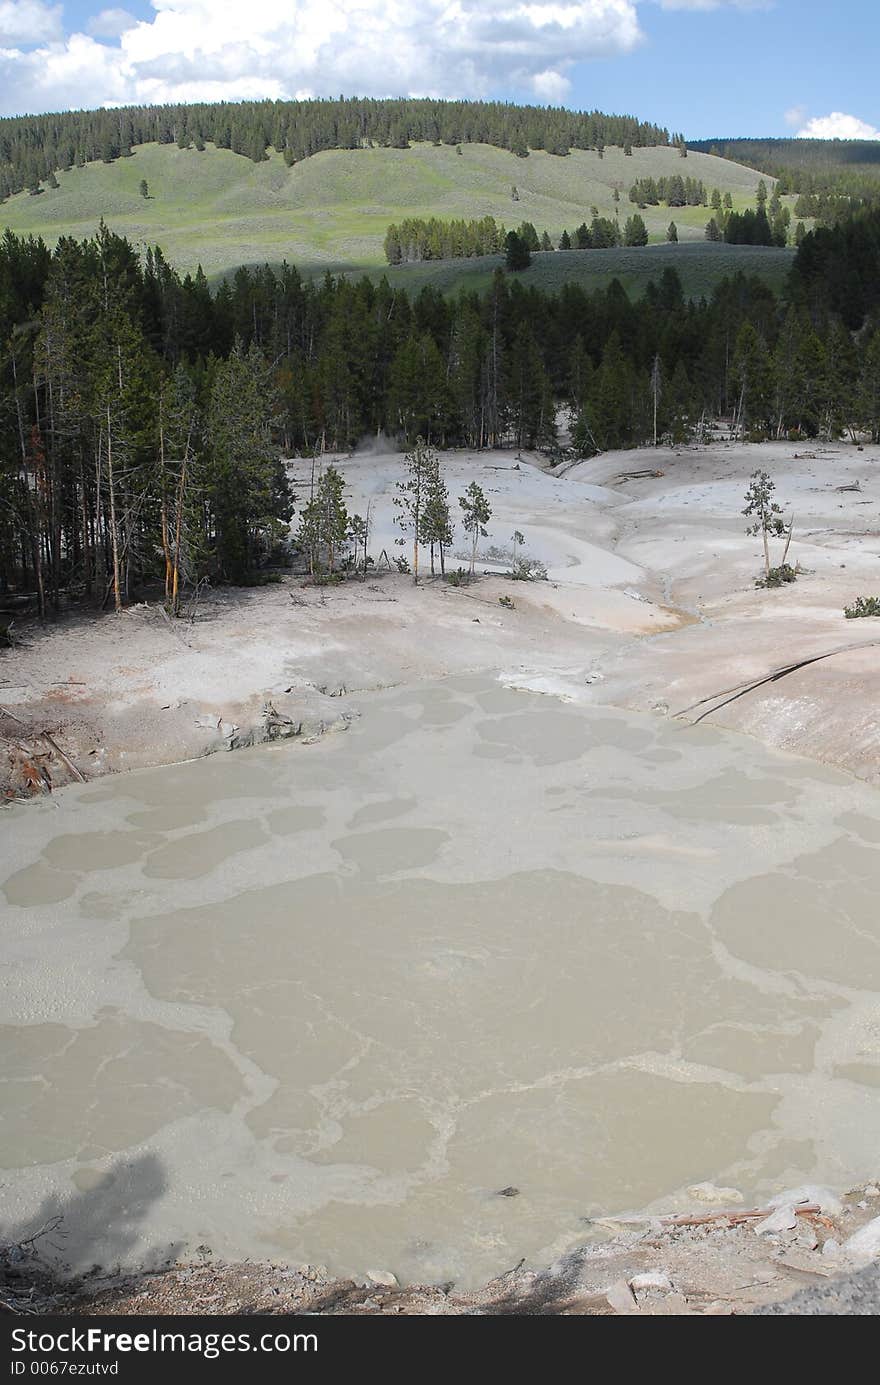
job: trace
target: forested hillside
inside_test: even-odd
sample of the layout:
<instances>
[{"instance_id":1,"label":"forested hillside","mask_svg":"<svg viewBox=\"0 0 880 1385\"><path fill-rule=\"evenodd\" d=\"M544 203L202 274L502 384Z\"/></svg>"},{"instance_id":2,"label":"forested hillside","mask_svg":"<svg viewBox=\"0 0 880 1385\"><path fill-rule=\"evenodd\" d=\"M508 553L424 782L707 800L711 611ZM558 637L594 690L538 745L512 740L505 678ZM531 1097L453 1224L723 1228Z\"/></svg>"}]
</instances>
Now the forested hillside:
<instances>
[{"instance_id":1,"label":"forested hillside","mask_svg":"<svg viewBox=\"0 0 880 1385\"><path fill-rule=\"evenodd\" d=\"M858 213L832 227L820 227L803 241L796 258L791 293L795 301L808 307L814 317L837 316L853 331L861 330L867 314L877 314L880 309L880 209Z\"/></svg>"},{"instance_id":2,"label":"forested hillside","mask_svg":"<svg viewBox=\"0 0 880 1385\"><path fill-rule=\"evenodd\" d=\"M277 101L132 107L0 119L0 198L25 189L35 190L55 173L98 160L108 163L131 156L135 146L153 142L204 151L207 142L260 163L273 148L291 164L325 150L380 147L405 148L413 141L452 145L484 142L526 158L532 148L564 157L572 148L602 150L606 145L637 146L668 144L668 130L630 117L492 102L343 98L337 100Z\"/></svg>"},{"instance_id":3,"label":"forested hillside","mask_svg":"<svg viewBox=\"0 0 880 1385\"><path fill-rule=\"evenodd\" d=\"M37 233L53 244L60 236L93 236L100 221L138 244L158 244L182 271L202 267L211 280L244 264L293 262L305 274L382 269L387 228L413 218L478 221L488 216L508 227L527 221L548 232L554 241L597 216L624 221L632 208L628 189L644 177L675 179L681 169L702 182L709 196L717 188L739 210L754 204L761 175L749 169L698 153L682 160L677 148L661 146L608 147L602 152L575 149L566 159L535 150L526 160L488 144L441 145L325 151L288 168L276 152L258 164L210 144L203 152L155 143L137 147L134 156L109 163L95 162L63 172L36 197L22 192L0 206L0 223L20 234ZM703 240L708 213L702 206L674 208L680 242ZM642 212L651 242L665 242L671 211L658 205Z\"/></svg>"},{"instance_id":4,"label":"forested hillside","mask_svg":"<svg viewBox=\"0 0 880 1385\"><path fill-rule=\"evenodd\" d=\"M643 443L657 435L682 440L699 433L705 419L724 414L744 436L836 436L849 428L880 438L880 334L876 323L877 279L864 271L865 247L878 232L876 216L833 241L808 235L796 261L790 305L757 280L736 276L698 304L685 300L677 274L668 268L637 304L616 284L592 295L570 285L551 297L526 288L515 275L495 274L487 291L451 300L428 288L412 299L388 284L332 278L309 284L293 269L240 270L212 292L203 274L180 276L158 252L141 257L130 243L105 229L88 242L62 241L53 253L39 240L4 236L0 254L0 586L37 590L44 611L70 590L119 605L164 573L167 593L207 575L241 582L270 557L295 506L279 458L285 452L344 448L381 429L407 443L420 435L439 444L555 446L557 406L570 406L576 445L584 452ZM816 292L824 280L851 286L844 304Z\"/></svg>"},{"instance_id":5,"label":"forested hillside","mask_svg":"<svg viewBox=\"0 0 880 1385\"><path fill-rule=\"evenodd\" d=\"M803 200L795 215L833 220L842 213L880 202L880 141L837 140L796 138L792 139L711 139L692 142L691 149L734 161L759 170L778 180L777 192L799 194Z\"/></svg>"}]
</instances>

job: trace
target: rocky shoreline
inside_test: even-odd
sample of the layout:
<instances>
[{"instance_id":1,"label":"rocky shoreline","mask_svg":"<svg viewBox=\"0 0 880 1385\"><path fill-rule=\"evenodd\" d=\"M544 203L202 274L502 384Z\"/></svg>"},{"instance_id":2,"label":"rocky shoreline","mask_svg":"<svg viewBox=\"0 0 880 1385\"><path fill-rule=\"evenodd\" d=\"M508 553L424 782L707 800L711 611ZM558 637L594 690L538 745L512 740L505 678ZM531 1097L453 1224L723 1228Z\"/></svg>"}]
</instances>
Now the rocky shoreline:
<instances>
[{"instance_id":1,"label":"rocky shoreline","mask_svg":"<svg viewBox=\"0 0 880 1385\"><path fill-rule=\"evenodd\" d=\"M196 1257L145 1270L102 1271L68 1279L42 1256L40 1238L24 1247L7 1246L0 1250L0 1308L7 1313L78 1315L254 1314L259 1315L637 1315L662 1316L815 1313L876 1313L880 1307L880 1185L869 1182L839 1197L826 1188L807 1186L782 1192L760 1210L730 1203L737 1190L697 1184L690 1205L704 1210L661 1216L601 1220L590 1227L595 1239L540 1270L520 1264L474 1291L458 1291L454 1285L400 1284L391 1272L372 1269L360 1280L335 1278L323 1266L217 1260L204 1245ZM727 1205L714 1207L711 1200L724 1197Z\"/></svg>"}]
</instances>

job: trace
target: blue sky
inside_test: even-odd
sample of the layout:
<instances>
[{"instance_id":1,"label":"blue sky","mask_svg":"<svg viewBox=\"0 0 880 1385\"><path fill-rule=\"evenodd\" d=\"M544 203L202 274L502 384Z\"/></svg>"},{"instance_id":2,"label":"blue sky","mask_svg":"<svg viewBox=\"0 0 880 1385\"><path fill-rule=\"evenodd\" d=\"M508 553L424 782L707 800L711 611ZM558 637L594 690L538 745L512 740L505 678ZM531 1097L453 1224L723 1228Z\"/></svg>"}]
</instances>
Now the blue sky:
<instances>
[{"instance_id":1,"label":"blue sky","mask_svg":"<svg viewBox=\"0 0 880 1385\"><path fill-rule=\"evenodd\" d=\"M879 0L839 0L833 7L806 0L248 0L126 0L102 5L96 0L0 0L0 113L139 102L346 94L498 97L633 113L696 137L801 134L880 137L880 109L875 71L880 40Z\"/></svg>"}]
</instances>

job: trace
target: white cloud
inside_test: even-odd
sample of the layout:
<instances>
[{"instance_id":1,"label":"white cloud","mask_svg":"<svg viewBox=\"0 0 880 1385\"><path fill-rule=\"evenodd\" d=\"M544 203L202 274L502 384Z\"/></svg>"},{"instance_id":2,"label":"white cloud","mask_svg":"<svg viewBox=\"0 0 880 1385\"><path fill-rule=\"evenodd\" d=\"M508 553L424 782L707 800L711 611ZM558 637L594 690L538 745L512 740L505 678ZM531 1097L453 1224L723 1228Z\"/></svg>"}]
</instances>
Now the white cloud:
<instances>
[{"instance_id":1,"label":"white cloud","mask_svg":"<svg viewBox=\"0 0 880 1385\"><path fill-rule=\"evenodd\" d=\"M137 24L138 20L126 10L119 8L104 9L88 21L87 28L88 34L94 37L106 39L118 38L129 29Z\"/></svg>"},{"instance_id":2,"label":"white cloud","mask_svg":"<svg viewBox=\"0 0 880 1385\"><path fill-rule=\"evenodd\" d=\"M0 0L0 47L38 44L61 38L62 29L61 20L62 13L60 5L50 6L42 0Z\"/></svg>"},{"instance_id":3,"label":"white cloud","mask_svg":"<svg viewBox=\"0 0 880 1385\"><path fill-rule=\"evenodd\" d=\"M483 97L518 90L546 103L564 101L569 89L567 74L575 62L628 53L642 41L636 0L252 0L151 0L156 14L148 21L119 21L116 42L96 43L94 36L111 39L110 27L125 11L104 11L87 34L73 34L62 42L46 41L38 51L0 50L0 112L121 102L170 102L203 99L351 94ZM22 0L16 8L45 8L36 0ZM0 0L0 16L12 1Z\"/></svg>"},{"instance_id":4,"label":"white cloud","mask_svg":"<svg viewBox=\"0 0 880 1385\"><path fill-rule=\"evenodd\" d=\"M871 125L858 117L840 112L833 112L826 116L813 118L797 132L797 137L820 139L854 139L867 140L880 139L880 130Z\"/></svg>"},{"instance_id":5,"label":"white cloud","mask_svg":"<svg viewBox=\"0 0 880 1385\"><path fill-rule=\"evenodd\" d=\"M536 73L531 77L531 85L534 95L540 103L552 105L564 105L571 88L571 83L564 75L551 69Z\"/></svg>"},{"instance_id":6,"label":"white cloud","mask_svg":"<svg viewBox=\"0 0 880 1385\"><path fill-rule=\"evenodd\" d=\"M785 123L792 128L802 126L807 116L807 108L802 105L797 105L786 110L784 114Z\"/></svg>"},{"instance_id":7,"label":"white cloud","mask_svg":"<svg viewBox=\"0 0 880 1385\"><path fill-rule=\"evenodd\" d=\"M723 8L734 8L742 10L763 10L772 8L776 0L656 0L664 10L709 12Z\"/></svg>"},{"instance_id":8,"label":"white cloud","mask_svg":"<svg viewBox=\"0 0 880 1385\"><path fill-rule=\"evenodd\" d=\"M515 93L544 103L561 104L570 96L570 71L576 63L627 54L640 44L639 7L649 0L250 0L152 0L153 17L139 21L123 8L104 8L87 23L87 33L61 34L61 7L42 0L0 0L0 113L108 104L351 94L485 97ZM755 9L771 0L653 0L665 10Z\"/></svg>"}]
</instances>

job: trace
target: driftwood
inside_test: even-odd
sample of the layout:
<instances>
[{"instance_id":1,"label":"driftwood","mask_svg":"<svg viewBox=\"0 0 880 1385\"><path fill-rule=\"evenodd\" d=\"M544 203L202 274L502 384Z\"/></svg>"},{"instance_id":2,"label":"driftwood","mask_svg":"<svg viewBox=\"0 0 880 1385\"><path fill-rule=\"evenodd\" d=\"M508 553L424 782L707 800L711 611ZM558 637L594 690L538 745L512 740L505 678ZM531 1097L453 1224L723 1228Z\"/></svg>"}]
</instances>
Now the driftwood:
<instances>
[{"instance_id":1,"label":"driftwood","mask_svg":"<svg viewBox=\"0 0 880 1385\"><path fill-rule=\"evenodd\" d=\"M49 733L44 731L40 735L52 748L78 782L86 782L85 777L60 747Z\"/></svg>"},{"instance_id":2,"label":"driftwood","mask_svg":"<svg viewBox=\"0 0 880 1385\"><path fill-rule=\"evenodd\" d=\"M772 1215L776 1208L740 1210L719 1210L711 1213L699 1214L685 1214L666 1217L660 1219L664 1226L680 1227L705 1225L717 1221L722 1220L732 1224L741 1224L756 1220L762 1220ZM816 1203L794 1204L791 1209L796 1216L813 1216L821 1213L821 1206Z\"/></svg>"},{"instance_id":3,"label":"driftwood","mask_svg":"<svg viewBox=\"0 0 880 1385\"><path fill-rule=\"evenodd\" d=\"M821 654L802 659L781 667L754 681L737 685L704 698L672 715L677 718L684 716L707 703L717 702L716 706L710 707L695 718L691 724L695 725L732 702L761 687L780 680L805 667L832 657L864 648L876 647L880 642L875 640L852 644Z\"/></svg>"},{"instance_id":4,"label":"driftwood","mask_svg":"<svg viewBox=\"0 0 880 1385\"><path fill-rule=\"evenodd\" d=\"M851 484L842 485L835 488L836 492L839 493L852 492L861 493L861 486L859 481Z\"/></svg>"},{"instance_id":5,"label":"driftwood","mask_svg":"<svg viewBox=\"0 0 880 1385\"><path fill-rule=\"evenodd\" d=\"M659 478L663 477L665 473L661 470L651 469L644 469L619 473L615 478L616 481L625 481L633 479L655 478Z\"/></svg>"}]
</instances>

